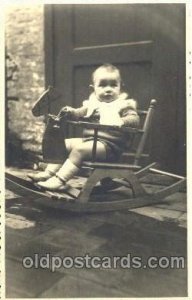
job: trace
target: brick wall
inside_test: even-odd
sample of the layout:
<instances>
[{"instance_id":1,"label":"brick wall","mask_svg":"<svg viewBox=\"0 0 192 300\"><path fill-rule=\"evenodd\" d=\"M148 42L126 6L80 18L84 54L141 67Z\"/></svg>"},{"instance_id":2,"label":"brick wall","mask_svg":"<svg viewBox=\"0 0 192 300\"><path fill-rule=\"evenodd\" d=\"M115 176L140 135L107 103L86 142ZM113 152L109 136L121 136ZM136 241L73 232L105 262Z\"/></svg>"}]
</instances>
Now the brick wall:
<instances>
[{"instance_id":1,"label":"brick wall","mask_svg":"<svg viewBox=\"0 0 192 300\"><path fill-rule=\"evenodd\" d=\"M18 6L7 6L5 27L6 33L6 48L8 53L17 65L18 69L16 78L12 82L8 82L8 95L16 96L20 99L17 101L8 101L8 117L9 121L8 126L11 137L15 136L22 142L22 150L26 151L30 150L36 152L40 151L41 147L41 142L44 125L41 118L36 118L32 116L31 109L34 103L44 90L44 61L43 38L44 33L43 22L43 5L36 5L26 6L22 5Z\"/></svg>"}]
</instances>

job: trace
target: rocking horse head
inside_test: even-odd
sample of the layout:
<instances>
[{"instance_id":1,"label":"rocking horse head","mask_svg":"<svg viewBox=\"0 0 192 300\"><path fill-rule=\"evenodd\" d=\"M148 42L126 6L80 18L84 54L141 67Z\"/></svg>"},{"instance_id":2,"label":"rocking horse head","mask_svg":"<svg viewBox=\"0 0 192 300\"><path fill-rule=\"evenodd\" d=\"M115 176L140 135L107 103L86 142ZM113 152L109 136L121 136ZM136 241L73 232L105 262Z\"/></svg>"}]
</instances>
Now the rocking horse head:
<instances>
[{"instance_id":1,"label":"rocking horse head","mask_svg":"<svg viewBox=\"0 0 192 300\"><path fill-rule=\"evenodd\" d=\"M41 95L35 103L32 109L32 112L35 117L38 117L44 115L48 115L51 111L51 107L56 100L61 97L62 97L62 94L55 88L51 86L50 85L46 91Z\"/></svg>"}]
</instances>

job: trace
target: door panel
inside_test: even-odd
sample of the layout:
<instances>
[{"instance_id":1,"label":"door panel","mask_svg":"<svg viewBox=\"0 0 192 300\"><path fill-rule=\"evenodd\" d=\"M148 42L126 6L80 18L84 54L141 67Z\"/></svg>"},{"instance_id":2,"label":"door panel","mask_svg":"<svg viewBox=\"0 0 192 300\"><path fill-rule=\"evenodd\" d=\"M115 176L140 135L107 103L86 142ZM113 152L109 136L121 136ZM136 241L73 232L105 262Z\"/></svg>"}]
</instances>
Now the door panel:
<instances>
[{"instance_id":1,"label":"door panel","mask_svg":"<svg viewBox=\"0 0 192 300\"><path fill-rule=\"evenodd\" d=\"M52 10L53 33L54 35L53 41L54 45L53 52L53 57L54 63L52 81L64 94L64 99L53 108L56 113L62 105L69 104L77 107L81 104L83 99L87 98L89 93L88 85L90 84L91 74L96 67L103 63L110 62L120 68L125 85L125 89L129 92L130 96L136 98L139 102L141 108L145 107L149 102L152 81L151 74L153 51L153 42L149 39L152 35L148 27L145 33L140 33L146 13L145 5L141 7L143 14L140 18L140 22L136 21L140 13L136 10L134 5L95 5L53 5ZM133 29L131 25L136 22Z\"/></svg>"},{"instance_id":2,"label":"door panel","mask_svg":"<svg viewBox=\"0 0 192 300\"><path fill-rule=\"evenodd\" d=\"M152 33L150 27L146 27L146 21L149 17L148 6L144 5L139 5L139 9L134 5L120 4L122 5L113 5L77 5L73 7L74 40L74 47L85 47L90 45L94 46L115 44L133 42L144 40L151 40ZM146 29L143 31L144 27Z\"/></svg>"}]
</instances>

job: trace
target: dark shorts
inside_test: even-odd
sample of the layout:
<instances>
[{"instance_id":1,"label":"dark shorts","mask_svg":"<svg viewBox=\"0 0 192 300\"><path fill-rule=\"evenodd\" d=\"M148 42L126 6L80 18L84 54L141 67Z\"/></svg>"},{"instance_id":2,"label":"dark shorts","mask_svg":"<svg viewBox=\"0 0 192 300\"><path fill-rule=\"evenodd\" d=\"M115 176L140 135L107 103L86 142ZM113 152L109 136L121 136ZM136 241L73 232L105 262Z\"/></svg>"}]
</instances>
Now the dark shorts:
<instances>
[{"instance_id":1,"label":"dark shorts","mask_svg":"<svg viewBox=\"0 0 192 300\"><path fill-rule=\"evenodd\" d=\"M119 159L123 151L124 150L122 150L118 147L114 147L114 144L108 141L101 139L98 138L98 141L102 143L103 144L104 144L106 151L106 162L117 162ZM89 137L91 138L83 138L83 140L84 142L89 141L93 141L93 138Z\"/></svg>"},{"instance_id":2,"label":"dark shorts","mask_svg":"<svg viewBox=\"0 0 192 300\"><path fill-rule=\"evenodd\" d=\"M114 150L108 143L104 141L99 141L101 142L105 145L106 151L106 158L107 162L117 162L119 159L121 155L121 153L116 151L114 151Z\"/></svg>"}]
</instances>

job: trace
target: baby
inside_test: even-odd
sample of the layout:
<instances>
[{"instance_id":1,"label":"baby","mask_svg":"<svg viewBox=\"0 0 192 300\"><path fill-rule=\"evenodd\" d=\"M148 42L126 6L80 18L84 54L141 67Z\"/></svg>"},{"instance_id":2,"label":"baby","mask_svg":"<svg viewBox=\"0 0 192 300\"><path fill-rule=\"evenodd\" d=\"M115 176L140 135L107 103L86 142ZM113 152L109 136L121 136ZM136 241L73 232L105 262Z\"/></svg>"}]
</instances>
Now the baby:
<instances>
[{"instance_id":1,"label":"baby","mask_svg":"<svg viewBox=\"0 0 192 300\"><path fill-rule=\"evenodd\" d=\"M64 114L69 115L71 119L77 120L82 117L93 118L99 117L100 124L121 126L125 125L136 128L139 123L139 118L136 109L136 101L132 99L128 99L128 95L121 92L121 77L119 69L110 64L104 64L95 70L92 75L92 85L93 91L88 100L85 100L80 108L75 108L68 106L66 106L61 110L60 115ZM37 182L37 185L43 189L54 191L63 190L66 188L66 184L73 176L77 174L82 165L83 161L91 160L93 143L93 129L85 129L83 133L83 138L73 138L65 140L68 158L63 164L48 164L44 172L41 172L35 175L29 175L30 178ZM127 136L123 133L117 130L110 131L98 130L98 136L96 158L97 161L117 161L127 142Z\"/></svg>"}]
</instances>

